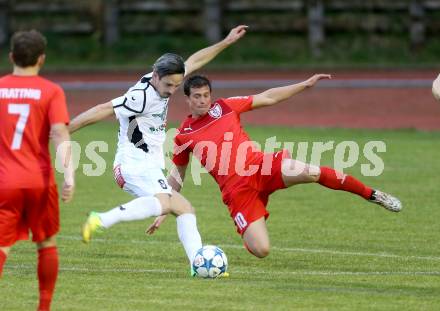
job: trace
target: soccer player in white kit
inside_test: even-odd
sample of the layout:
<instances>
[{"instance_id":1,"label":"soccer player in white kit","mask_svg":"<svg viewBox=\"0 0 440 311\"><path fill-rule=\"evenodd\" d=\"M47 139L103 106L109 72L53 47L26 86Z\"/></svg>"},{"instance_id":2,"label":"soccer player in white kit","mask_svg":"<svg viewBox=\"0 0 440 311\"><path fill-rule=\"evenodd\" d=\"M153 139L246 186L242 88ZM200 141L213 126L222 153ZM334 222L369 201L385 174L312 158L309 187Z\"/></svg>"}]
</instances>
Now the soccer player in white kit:
<instances>
[{"instance_id":1,"label":"soccer player in white kit","mask_svg":"<svg viewBox=\"0 0 440 311\"><path fill-rule=\"evenodd\" d=\"M193 207L184 197L169 186L163 173L164 163L163 144L165 140L166 119L169 97L175 92L182 82L185 75L189 74L200 68L210 61L224 49L238 40L246 33L247 26L241 25L232 29L226 38L219 42L195 53L184 62L180 56L170 53L162 55L153 66L153 72L145 75L121 97L116 98L109 102L95 106L74 118L68 127L71 133L85 126L109 117L114 114L120 123L118 146L114 163L114 177L120 187L137 198L103 213L91 212L82 229L83 242L88 243L95 231L104 228L108 228L120 222L127 221L141 220L150 217L172 213L176 216L177 228L179 238L191 263L198 249L202 247L201 237L198 231Z\"/></svg>"}]
</instances>

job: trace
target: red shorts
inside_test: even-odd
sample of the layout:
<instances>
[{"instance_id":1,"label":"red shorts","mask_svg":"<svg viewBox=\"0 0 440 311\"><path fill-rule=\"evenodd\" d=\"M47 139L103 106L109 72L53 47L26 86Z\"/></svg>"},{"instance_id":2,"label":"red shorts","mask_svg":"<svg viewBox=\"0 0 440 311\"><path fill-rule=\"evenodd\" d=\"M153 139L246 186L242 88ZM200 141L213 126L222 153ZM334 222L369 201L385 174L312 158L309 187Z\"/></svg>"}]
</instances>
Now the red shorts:
<instances>
[{"instance_id":1,"label":"red shorts","mask_svg":"<svg viewBox=\"0 0 440 311\"><path fill-rule=\"evenodd\" d=\"M0 245L5 247L12 246L17 240L27 240L29 237L29 230L32 230L32 242L40 242L56 234L59 230L59 215L58 194L56 185L45 188L15 189L0 189Z\"/></svg>"},{"instance_id":2,"label":"red shorts","mask_svg":"<svg viewBox=\"0 0 440 311\"><path fill-rule=\"evenodd\" d=\"M268 218L269 214L266 208L270 194L277 190L286 188L282 178L281 164L284 158L290 158L290 154L286 149L272 154L266 154L265 156L272 157L272 166L270 171L262 171L263 165L263 156L257 159L252 165L259 165L258 171L254 174L250 176L239 176L222 189L223 202L227 205L231 216L236 226L238 234L242 235L251 223L263 217Z\"/></svg>"}]
</instances>

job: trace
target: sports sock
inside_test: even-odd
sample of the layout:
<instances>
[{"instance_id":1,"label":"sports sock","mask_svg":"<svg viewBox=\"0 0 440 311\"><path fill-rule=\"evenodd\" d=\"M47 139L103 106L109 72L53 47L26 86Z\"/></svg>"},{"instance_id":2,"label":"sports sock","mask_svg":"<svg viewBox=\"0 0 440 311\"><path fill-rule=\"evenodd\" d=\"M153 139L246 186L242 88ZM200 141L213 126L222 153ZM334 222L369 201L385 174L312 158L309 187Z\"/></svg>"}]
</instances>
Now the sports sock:
<instances>
[{"instance_id":1,"label":"sports sock","mask_svg":"<svg viewBox=\"0 0 440 311\"><path fill-rule=\"evenodd\" d=\"M336 190L341 190L353 193L358 195L368 200L371 197L373 190L352 176L341 173L329 167L320 167L320 177L318 183L328 188Z\"/></svg>"},{"instance_id":2,"label":"sports sock","mask_svg":"<svg viewBox=\"0 0 440 311\"><path fill-rule=\"evenodd\" d=\"M1 278L4 265L6 261L7 257L7 256L4 252L0 250L0 278Z\"/></svg>"},{"instance_id":3,"label":"sports sock","mask_svg":"<svg viewBox=\"0 0 440 311\"><path fill-rule=\"evenodd\" d=\"M56 282L58 273L58 264L59 266L57 247L46 247L38 250L38 266L37 271L39 283L39 289L40 297L38 311L49 311Z\"/></svg>"},{"instance_id":4,"label":"sports sock","mask_svg":"<svg viewBox=\"0 0 440 311\"><path fill-rule=\"evenodd\" d=\"M108 228L119 222L126 221L142 220L154 216L158 216L162 214L162 208L159 200L155 197L139 197L129 202L104 213L98 213L101 220L102 224L105 228Z\"/></svg>"},{"instance_id":5,"label":"sports sock","mask_svg":"<svg viewBox=\"0 0 440 311\"><path fill-rule=\"evenodd\" d=\"M191 264L197 252L202 246L201 236L200 235L197 228L196 216L190 213L186 213L176 217L176 219L178 236L184 248L190 263Z\"/></svg>"}]
</instances>

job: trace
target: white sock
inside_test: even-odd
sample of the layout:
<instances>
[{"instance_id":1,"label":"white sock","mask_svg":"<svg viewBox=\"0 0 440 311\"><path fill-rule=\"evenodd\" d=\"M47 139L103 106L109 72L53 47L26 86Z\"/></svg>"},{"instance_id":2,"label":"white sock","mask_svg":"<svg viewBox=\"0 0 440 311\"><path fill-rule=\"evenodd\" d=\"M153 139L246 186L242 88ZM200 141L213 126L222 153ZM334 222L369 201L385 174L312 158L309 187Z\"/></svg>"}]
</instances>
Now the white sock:
<instances>
[{"instance_id":1,"label":"white sock","mask_svg":"<svg viewBox=\"0 0 440 311\"><path fill-rule=\"evenodd\" d=\"M197 252L202 246L202 240L197 228L196 217L194 214L186 213L176 217L176 219L178 236L184 248L191 265Z\"/></svg>"},{"instance_id":2,"label":"white sock","mask_svg":"<svg viewBox=\"0 0 440 311\"><path fill-rule=\"evenodd\" d=\"M102 213L98 213L104 227L108 228L119 222L126 221L142 220L154 216L158 216L162 214L162 208L159 200L155 197L139 197L127 203L113 209L107 212Z\"/></svg>"}]
</instances>

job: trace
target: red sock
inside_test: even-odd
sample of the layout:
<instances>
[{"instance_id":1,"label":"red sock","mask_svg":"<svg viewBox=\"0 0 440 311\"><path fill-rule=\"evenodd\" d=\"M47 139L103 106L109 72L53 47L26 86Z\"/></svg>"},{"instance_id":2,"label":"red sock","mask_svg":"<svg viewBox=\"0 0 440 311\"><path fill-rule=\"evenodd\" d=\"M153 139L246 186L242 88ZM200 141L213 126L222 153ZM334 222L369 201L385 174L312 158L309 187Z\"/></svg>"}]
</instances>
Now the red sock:
<instances>
[{"instance_id":1,"label":"red sock","mask_svg":"<svg viewBox=\"0 0 440 311\"><path fill-rule=\"evenodd\" d=\"M43 248L38 250L38 274L39 286L40 298L38 310L41 311L49 311L52 298L58 273L58 265L59 265L57 249L56 247L49 247L47 248Z\"/></svg>"},{"instance_id":2,"label":"red sock","mask_svg":"<svg viewBox=\"0 0 440 311\"><path fill-rule=\"evenodd\" d=\"M0 250L0 278L2 275L3 267L6 261L7 257L7 256L4 252Z\"/></svg>"},{"instance_id":3,"label":"red sock","mask_svg":"<svg viewBox=\"0 0 440 311\"><path fill-rule=\"evenodd\" d=\"M321 173L320 172L319 184L332 189L337 190L341 190L350 192L358 195L368 200L371 196L373 190L355 178L349 175L343 174L329 167L320 167Z\"/></svg>"}]
</instances>

